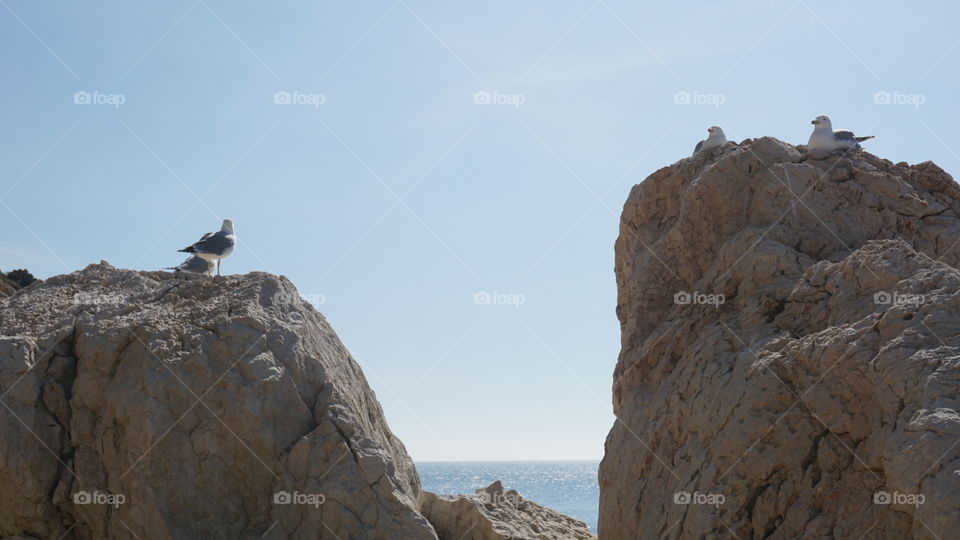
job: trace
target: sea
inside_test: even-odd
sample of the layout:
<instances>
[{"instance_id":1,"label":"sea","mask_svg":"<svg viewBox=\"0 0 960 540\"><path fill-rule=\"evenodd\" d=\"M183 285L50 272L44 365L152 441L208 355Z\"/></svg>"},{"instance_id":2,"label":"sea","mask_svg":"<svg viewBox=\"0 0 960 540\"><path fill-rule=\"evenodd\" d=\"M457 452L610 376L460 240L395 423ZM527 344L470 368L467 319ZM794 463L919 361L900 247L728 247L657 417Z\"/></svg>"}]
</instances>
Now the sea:
<instances>
[{"instance_id":1,"label":"sea","mask_svg":"<svg viewBox=\"0 0 960 540\"><path fill-rule=\"evenodd\" d=\"M416 462L423 489L438 494L473 494L476 489L486 486L496 480L501 480L505 490L514 489L524 498L585 522L593 533L597 532L599 489L597 475L599 461L518 461L492 462Z\"/></svg>"}]
</instances>

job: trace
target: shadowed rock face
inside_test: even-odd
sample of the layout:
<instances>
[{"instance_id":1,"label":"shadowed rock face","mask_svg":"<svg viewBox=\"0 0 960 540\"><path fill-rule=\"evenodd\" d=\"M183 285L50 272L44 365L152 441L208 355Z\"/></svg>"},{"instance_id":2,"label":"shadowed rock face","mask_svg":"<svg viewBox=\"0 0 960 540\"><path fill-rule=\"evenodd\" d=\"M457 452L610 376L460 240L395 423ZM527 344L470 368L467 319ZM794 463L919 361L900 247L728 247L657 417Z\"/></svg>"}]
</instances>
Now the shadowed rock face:
<instances>
[{"instance_id":1,"label":"shadowed rock face","mask_svg":"<svg viewBox=\"0 0 960 540\"><path fill-rule=\"evenodd\" d=\"M420 480L403 446L389 431L380 408L360 369L324 319L301 299L288 280L261 273L211 279L200 276L118 270L103 262L67 276L57 276L0 302L0 536L25 535L40 538L311 538L436 539L433 529L416 509Z\"/></svg>"},{"instance_id":2,"label":"shadowed rock face","mask_svg":"<svg viewBox=\"0 0 960 540\"><path fill-rule=\"evenodd\" d=\"M659 170L633 189L624 207L615 258L623 345L614 377L614 410L618 418L608 437L600 474L601 493L599 531L601 539L726 537L761 538L947 538L960 528L960 353L960 191L949 175L930 162L912 166L892 163L861 152L806 159L797 148L768 137L731 145Z\"/></svg>"}]
</instances>

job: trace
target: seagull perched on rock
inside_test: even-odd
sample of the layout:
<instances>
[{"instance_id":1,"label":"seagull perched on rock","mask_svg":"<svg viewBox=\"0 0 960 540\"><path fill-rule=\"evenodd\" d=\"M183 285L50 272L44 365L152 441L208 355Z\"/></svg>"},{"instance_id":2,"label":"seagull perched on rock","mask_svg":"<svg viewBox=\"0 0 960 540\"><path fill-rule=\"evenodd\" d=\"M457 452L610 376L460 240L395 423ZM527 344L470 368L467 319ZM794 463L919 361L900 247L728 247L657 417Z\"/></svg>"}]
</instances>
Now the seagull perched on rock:
<instances>
[{"instance_id":1,"label":"seagull perched on rock","mask_svg":"<svg viewBox=\"0 0 960 540\"><path fill-rule=\"evenodd\" d=\"M709 135L708 138L697 143L693 155L695 156L700 152L709 150L721 146L727 142L727 140L723 131L719 126L712 126L707 129Z\"/></svg>"},{"instance_id":2,"label":"seagull perched on rock","mask_svg":"<svg viewBox=\"0 0 960 540\"><path fill-rule=\"evenodd\" d=\"M216 261L217 271L217 275L220 275L220 260L230 255L234 249L237 240L234 231L233 220L224 218L222 226L220 231L215 233L207 233L197 242L179 251L193 254L207 261Z\"/></svg>"},{"instance_id":3,"label":"seagull perched on rock","mask_svg":"<svg viewBox=\"0 0 960 540\"><path fill-rule=\"evenodd\" d=\"M204 259L196 255L191 255L181 264L175 267L166 267L165 269L177 272L204 274L209 273L211 264L210 261Z\"/></svg>"},{"instance_id":4,"label":"seagull perched on rock","mask_svg":"<svg viewBox=\"0 0 960 540\"><path fill-rule=\"evenodd\" d=\"M866 136L858 137L852 132L848 130L833 130L831 121L829 117L825 115L821 115L810 121L815 127L808 141L808 149L812 151L827 152L844 149L860 149L859 143L866 140L873 138L873 136Z\"/></svg>"}]
</instances>

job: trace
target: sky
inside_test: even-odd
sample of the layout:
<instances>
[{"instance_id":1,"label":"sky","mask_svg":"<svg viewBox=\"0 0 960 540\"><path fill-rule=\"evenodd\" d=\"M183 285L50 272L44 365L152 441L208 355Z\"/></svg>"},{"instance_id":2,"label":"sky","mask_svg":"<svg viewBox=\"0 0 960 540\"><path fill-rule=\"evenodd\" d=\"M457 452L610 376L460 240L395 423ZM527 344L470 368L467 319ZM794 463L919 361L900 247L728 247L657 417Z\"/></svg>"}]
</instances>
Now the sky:
<instances>
[{"instance_id":1,"label":"sky","mask_svg":"<svg viewBox=\"0 0 960 540\"><path fill-rule=\"evenodd\" d=\"M0 1L0 269L27 268L42 279L104 260L118 267L151 270L180 263L182 249L229 217L234 220L240 245L223 264L225 274L265 271L287 276L326 317L360 364L384 408L390 426L417 461L599 459L612 423L611 378L619 349L613 252L620 212L630 188L655 170L688 156L709 125L721 125L732 141L768 135L796 144L806 143L816 114L829 114L837 127L875 136L867 150L896 162L934 161L950 173L960 172L960 144L956 130L960 41L954 28L960 9L955 2L700 1L641 3L623 0L442 2L395 0L352 2L173 0L161 3Z\"/></svg>"}]
</instances>

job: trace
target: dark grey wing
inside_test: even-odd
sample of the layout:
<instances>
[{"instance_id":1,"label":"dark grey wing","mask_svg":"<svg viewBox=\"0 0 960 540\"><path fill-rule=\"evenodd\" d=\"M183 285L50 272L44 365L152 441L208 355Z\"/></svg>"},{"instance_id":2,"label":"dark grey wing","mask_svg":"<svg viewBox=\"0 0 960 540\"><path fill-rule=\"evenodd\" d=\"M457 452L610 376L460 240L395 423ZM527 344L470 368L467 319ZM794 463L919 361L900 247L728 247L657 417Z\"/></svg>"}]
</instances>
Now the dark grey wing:
<instances>
[{"instance_id":1,"label":"dark grey wing","mask_svg":"<svg viewBox=\"0 0 960 540\"><path fill-rule=\"evenodd\" d=\"M176 267L167 267L164 269L172 270L176 272L192 272L197 273L206 272L208 268L208 262L193 254Z\"/></svg>"},{"instance_id":2,"label":"dark grey wing","mask_svg":"<svg viewBox=\"0 0 960 540\"><path fill-rule=\"evenodd\" d=\"M697 155L695 154L698 153L703 145L704 141L702 140L700 141L699 141L695 147L695 149L693 155Z\"/></svg>"},{"instance_id":3,"label":"dark grey wing","mask_svg":"<svg viewBox=\"0 0 960 540\"><path fill-rule=\"evenodd\" d=\"M213 236L216 233L205 233L199 241L178 251L183 252L192 253L196 252L195 248L197 245Z\"/></svg>"},{"instance_id":4,"label":"dark grey wing","mask_svg":"<svg viewBox=\"0 0 960 540\"><path fill-rule=\"evenodd\" d=\"M233 247L235 242L233 237L227 231L222 231L215 233L206 234L202 239L191 246L194 253L203 253L217 255L223 254L228 248Z\"/></svg>"},{"instance_id":5,"label":"dark grey wing","mask_svg":"<svg viewBox=\"0 0 960 540\"><path fill-rule=\"evenodd\" d=\"M196 256L192 256L181 264L178 268L178 271L181 271L193 273L206 273L209 269L209 263L205 260Z\"/></svg>"},{"instance_id":6,"label":"dark grey wing","mask_svg":"<svg viewBox=\"0 0 960 540\"><path fill-rule=\"evenodd\" d=\"M834 139L837 140L856 142L855 136L852 131L846 130L838 130L834 132Z\"/></svg>"}]
</instances>

